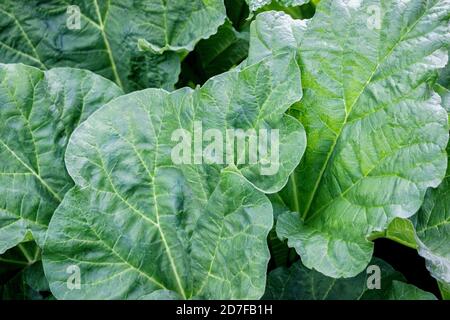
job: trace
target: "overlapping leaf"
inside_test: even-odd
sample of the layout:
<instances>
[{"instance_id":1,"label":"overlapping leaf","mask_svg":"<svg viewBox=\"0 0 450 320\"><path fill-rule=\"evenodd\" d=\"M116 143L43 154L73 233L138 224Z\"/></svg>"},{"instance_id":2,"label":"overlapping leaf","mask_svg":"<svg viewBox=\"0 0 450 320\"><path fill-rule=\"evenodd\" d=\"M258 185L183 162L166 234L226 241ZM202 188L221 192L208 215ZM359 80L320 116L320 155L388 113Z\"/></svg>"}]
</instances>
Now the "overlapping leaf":
<instances>
[{"instance_id":1,"label":"overlapping leaf","mask_svg":"<svg viewBox=\"0 0 450 320\"><path fill-rule=\"evenodd\" d=\"M446 300L450 300L450 284L439 282L439 288L441 293L442 299Z\"/></svg>"},{"instance_id":2,"label":"overlapping leaf","mask_svg":"<svg viewBox=\"0 0 450 320\"><path fill-rule=\"evenodd\" d=\"M394 270L391 266L382 260L375 258L370 263L371 267L379 268L380 272L376 274L372 271L368 273L364 271L355 277L348 279L337 279L328 277L316 271L307 268L299 261L293 264L290 268L282 267L273 270L269 275L264 299L291 300L364 300L370 299L385 300L433 300L437 298L432 294L407 283L402 275ZM378 279L367 277L375 277L380 276L379 287L372 287ZM370 290L368 285L371 285Z\"/></svg>"},{"instance_id":3,"label":"overlapping leaf","mask_svg":"<svg viewBox=\"0 0 450 320\"><path fill-rule=\"evenodd\" d=\"M86 71L64 68L58 68L44 72L35 68L18 64L0 65L0 237L0 254L24 240L29 231L39 245L43 245L45 233L52 214L68 190L72 187L73 183L66 171L63 159L67 142L75 127L101 106L121 94L121 90L110 81Z\"/></svg>"},{"instance_id":4,"label":"overlapping leaf","mask_svg":"<svg viewBox=\"0 0 450 320\"><path fill-rule=\"evenodd\" d=\"M102 108L79 127L72 136L66 155L66 167L77 185L66 196L51 222L44 253L44 267L52 291L57 298L128 298L154 299L163 297L194 298L258 298L264 293L266 269L269 256L266 240L273 220L270 201L260 192L275 192L283 186L298 163L305 147L306 139L303 128L299 122L284 113L289 106L301 98L300 70L292 54L283 54L239 70L234 70L211 79L198 90L182 89L169 94L163 90L149 89L120 97ZM268 153L263 153L257 164L223 164L199 161L177 164L171 155L178 142L172 139L175 131L183 129L195 136L195 124L200 122L204 133L213 128L224 134L227 129L265 129L272 133L279 129L279 169L274 175L261 175ZM66 268L74 264L81 270L81 290L68 290ZM216 149L216 157L225 151ZM131 106L125 114L123 109Z\"/></svg>"},{"instance_id":5,"label":"overlapping leaf","mask_svg":"<svg viewBox=\"0 0 450 320\"><path fill-rule=\"evenodd\" d=\"M37 261L37 262L26 267L2 286L0 284L0 298L4 300L42 300L50 298L48 283L44 274L41 261Z\"/></svg>"},{"instance_id":6,"label":"overlapping leaf","mask_svg":"<svg viewBox=\"0 0 450 320\"><path fill-rule=\"evenodd\" d=\"M435 189L429 189L426 194L424 203L418 213L412 219L414 228L409 220L402 221L403 224L409 224L408 233L415 233L415 239L409 241L409 243L413 242L418 249L418 253L426 259L426 265L431 274L437 279L442 282L444 287L450 283L450 200L449 193L450 183L449 176L450 168L447 166L447 172L443 181L439 187ZM442 105L449 113L450 109L450 92L444 85L448 87L448 83L441 79L444 86L436 85L435 89L441 97L442 101ZM450 150L449 147L447 147L447 154ZM393 228L390 224L389 229Z\"/></svg>"},{"instance_id":7,"label":"overlapping leaf","mask_svg":"<svg viewBox=\"0 0 450 320\"><path fill-rule=\"evenodd\" d=\"M218 32L209 38L201 41L197 45L195 49L183 63L182 68L183 70L179 84L185 82L192 85L189 81L194 81L202 84L211 77L227 71L241 63L248 56L249 34L248 30L237 31L228 19L225 24L218 28Z\"/></svg>"},{"instance_id":8,"label":"overlapping leaf","mask_svg":"<svg viewBox=\"0 0 450 320\"><path fill-rule=\"evenodd\" d=\"M446 177L441 185L436 189L431 189L427 192L423 206L415 218L416 239L418 246L418 253L426 259L427 267L433 276L437 279L446 283L450 284L450 191L450 177L448 168Z\"/></svg>"},{"instance_id":9,"label":"overlapping leaf","mask_svg":"<svg viewBox=\"0 0 450 320\"><path fill-rule=\"evenodd\" d=\"M36 245L34 241L25 241L17 246L8 250L0 256L0 300L40 300L50 298L49 286L44 274L42 264L40 260L41 256L41 249Z\"/></svg>"},{"instance_id":10,"label":"overlapping leaf","mask_svg":"<svg viewBox=\"0 0 450 320\"><path fill-rule=\"evenodd\" d=\"M180 59L174 51L185 50L192 50L196 42L213 34L225 20L225 9L222 0L203 1L199 0L181 1L139 0L111 0L107 1L93 0L78 0L74 1L56 0L45 1L37 0L4 0L0 5L0 62L20 62L46 69L54 67L75 67L91 70L113 80L126 91L150 87L162 87L171 90L177 81L180 68ZM153 52L139 51L138 40Z\"/></svg>"},{"instance_id":11,"label":"overlapping leaf","mask_svg":"<svg viewBox=\"0 0 450 320\"><path fill-rule=\"evenodd\" d=\"M364 0L351 2L339 1L321 1L314 16L301 36L298 54L302 70L304 97L290 112L304 124L308 137L308 146L303 160L281 195L290 205L290 209L297 212L280 216L277 225L277 234L297 250L306 266L333 277L351 277L361 272L371 259L374 244L367 239L373 234L384 231L395 217L410 217L420 208L427 188L438 186L445 174L448 134L447 115L441 105L441 98L431 90L438 69L444 67L447 61L447 49L442 47L449 41L448 27L450 4L448 0L418 1L396 1ZM296 38L287 25L284 29Z\"/></svg>"}]
</instances>

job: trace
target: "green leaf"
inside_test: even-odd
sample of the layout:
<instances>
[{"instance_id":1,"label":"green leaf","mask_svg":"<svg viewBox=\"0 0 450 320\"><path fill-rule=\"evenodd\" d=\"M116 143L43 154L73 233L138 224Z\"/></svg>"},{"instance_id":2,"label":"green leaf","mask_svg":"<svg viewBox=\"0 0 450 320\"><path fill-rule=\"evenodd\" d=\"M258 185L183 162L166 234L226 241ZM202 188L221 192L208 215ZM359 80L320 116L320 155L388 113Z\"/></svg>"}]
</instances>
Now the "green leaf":
<instances>
[{"instance_id":1,"label":"green leaf","mask_svg":"<svg viewBox=\"0 0 450 320\"><path fill-rule=\"evenodd\" d=\"M274 226L270 232L268 238L268 244L272 261L274 266L277 267L289 265L291 261L296 260L298 256L297 255L294 250L288 247L286 241L279 240ZM269 199L271 200L273 211L274 220L275 224L279 216L284 213L289 211L282 199L280 198L278 193L269 195Z\"/></svg>"},{"instance_id":2,"label":"green leaf","mask_svg":"<svg viewBox=\"0 0 450 320\"><path fill-rule=\"evenodd\" d=\"M448 63L446 67L440 71L439 78L438 82L447 89L450 89L450 64ZM449 51L450 53L450 50Z\"/></svg>"},{"instance_id":3,"label":"green leaf","mask_svg":"<svg viewBox=\"0 0 450 320\"><path fill-rule=\"evenodd\" d=\"M415 238L415 232L414 227L411 221L407 219L395 218L389 225L384 236L388 239L395 241L404 245L412 248L417 249L417 246Z\"/></svg>"},{"instance_id":4,"label":"green leaf","mask_svg":"<svg viewBox=\"0 0 450 320\"><path fill-rule=\"evenodd\" d=\"M150 294L140 297L139 300L180 300L183 298L175 292L174 291L166 290L156 290Z\"/></svg>"},{"instance_id":5,"label":"green leaf","mask_svg":"<svg viewBox=\"0 0 450 320\"><path fill-rule=\"evenodd\" d=\"M224 2L226 7L227 17L229 18L233 25L237 30L241 30L242 27L248 24L249 9L246 0L225 0Z\"/></svg>"},{"instance_id":6,"label":"green leaf","mask_svg":"<svg viewBox=\"0 0 450 320\"><path fill-rule=\"evenodd\" d=\"M7 250L4 254L0 255L0 287L7 282L16 274L29 265L35 262L40 259L40 250L34 242L35 241L26 241L28 242L23 242L17 246Z\"/></svg>"},{"instance_id":7,"label":"green leaf","mask_svg":"<svg viewBox=\"0 0 450 320\"><path fill-rule=\"evenodd\" d=\"M301 63L304 98L289 111L303 123L308 136L308 144L305 156L281 196L290 202L290 209L299 212L282 215L277 222L277 236L288 240L289 245L295 248L308 268L313 268L331 277L352 277L361 272L370 261L374 244L368 240L372 234L383 232L395 217L408 218L420 208L427 188L438 186L444 177L447 159L445 149L448 139L447 115L441 104L441 99L432 89L438 70L447 64L447 49L442 46L449 42L448 28L450 5L449 0L418 1L378 0L350 1L321 1L313 18L309 22L298 47L298 58ZM289 196L294 194L295 198L290 201Z\"/></svg>"},{"instance_id":8,"label":"green leaf","mask_svg":"<svg viewBox=\"0 0 450 320\"><path fill-rule=\"evenodd\" d=\"M0 256L0 300L36 300L47 299L50 295L48 283L43 272L42 264L40 260L40 255L41 251L34 241L28 241L22 243L15 247L8 250Z\"/></svg>"},{"instance_id":9,"label":"green leaf","mask_svg":"<svg viewBox=\"0 0 450 320\"><path fill-rule=\"evenodd\" d=\"M442 106L448 112L446 113L450 113L450 90L443 86L439 84L435 84L434 88L435 92L439 94L441 98L441 102ZM450 116L449 118L449 126L450 124Z\"/></svg>"},{"instance_id":10,"label":"green leaf","mask_svg":"<svg viewBox=\"0 0 450 320\"><path fill-rule=\"evenodd\" d=\"M172 90L177 80L180 69L180 59L174 51L186 50L190 51L199 40L214 34L225 19L225 8L222 0L201 1L119 0L102 1L98 0L77 0L68 2L64 0L45 1L35 0L4 0L0 5L0 62L21 62L44 69L55 67L75 67L91 70L114 81L126 91L150 87L161 87ZM143 51L138 46L138 42L152 52ZM76 24L78 11L80 15L79 29Z\"/></svg>"},{"instance_id":11,"label":"green leaf","mask_svg":"<svg viewBox=\"0 0 450 320\"><path fill-rule=\"evenodd\" d=\"M416 239L418 246L418 253L426 259L426 265L432 276L441 281L450 284L450 246L448 245L450 242L450 167L447 171L447 176L439 187L435 189L429 189L427 193L422 207L415 218Z\"/></svg>"},{"instance_id":12,"label":"green leaf","mask_svg":"<svg viewBox=\"0 0 450 320\"><path fill-rule=\"evenodd\" d=\"M273 1L282 6L288 7L295 6L299 6L309 2L309 0L246 0L247 4L249 5L250 11L255 11L261 8L266 5L270 4Z\"/></svg>"},{"instance_id":13,"label":"green leaf","mask_svg":"<svg viewBox=\"0 0 450 320\"><path fill-rule=\"evenodd\" d=\"M227 71L241 63L247 57L249 44L249 33L247 29L240 32L236 31L228 19L225 24L221 26L216 34L207 39L200 41L197 45L192 55L191 61L185 61L182 68L191 68L198 78L197 82L203 83L211 77Z\"/></svg>"},{"instance_id":14,"label":"green leaf","mask_svg":"<svg viewBox=\"0 0 450 320\"><path fill-rule=\"evenodd\" d=\"M421 290L412 285L406 284L403 276L392 268L390 265L380 259L374 258L370 263L371 266L376 266L380 268L380 288L369 289L368 285L371 281L370 277L372 273L364 271L353 278L343 279L337 279L326 276L316 271L308 269L300 262L294 263L290 268L282 267L276 269L269 273L266 290L263 299L280 300L354 300L365 299L389 300L412 299L419 300L436 299L432 294Z\"/></svg>"},{"instance_id":15,"label":"green leaf","mask_svg":"<svg viewBox=\"0 0 450 320\"><path fill-rule=\"evenodd\" d=\"M432 293L424 291L410 284L405 283L397 281L393 281L390 289L385 299L390 300L438 300Z\"/></svg>"},{"instance_id":16,"label":"green leaf","mask_svg":"<svg viewBox=\"0 0 450 320\"><path fill-rule=\"evenodd\" d=\"M28 266L21 271L14 277L1 287L0 285L1 298L4 300L40 300L47 299L49 295L49 286L45 277L41 261L38 261Z\"/></svg>"},{"instance_id":17,"label":"green leaf","mask_svg":"<svg viewBox=\"0 0 450 320\"><path fill-rule=\"evenodd\" d=\"M419 254L426 259L426 266L433 277L446 284L450 284L450 246L447 244L450 243L450 166L448 166L446 175L441 185L435 189L429 189L426 194L424 203L417 215L413 217L416 233L416 239ZM435 89L442 99L442 105L449 113L450 109L450 91L444 87L436 84ZM447 148L447 153L450 154L450 144Z\"/></svg>"},{"instance_id":18,"label":"green leaf","mask_svg":"<svg viewBox=\"0 0 450 320\"><path fill-rule=\"evenodd\" d=\"M269 254L266 241L273 222L271 203L262 192L275 192L281 189L300 160L306 144L305 133L300 123L284 113L289 106L301 98L300 71L293 55L284 54L240 70L234 70L211 79L202 87L196 90L184 89L169 93L162 90L150 89L122 96L106 105L78 127L72 136L66 154L67 168L76 185L66 196L52 219L47 236L43 259L51 290L58 299L124 299L178 296L182 298L257 299L263 294ZM173 140L173 133L182 128L192 134L197 121L201 122L203 130L216 129L223 134L229 129L279 130L279 170L272 175L261 175L266 158L263 153L257 164L223 164L199 161L176 164L171 155L178 142ZM69 290L66 284L68 277L66 269L75 264L81 272L81 290ZM124 113L126 106L134 106Z\"/></svg>"},{"instance_id":19,"label":"green leaf","mask_svg":"<svg viewBox=\"0 0 450 320\"><path fill-rule=\"evenodd\" d=\"M64 68L59 68L44 72L32 67L19 64L7 65L0 64L0 156L2 160L0 164L0 254L24 240L30 231L38 244L42 246L49 221L54 211L61 201L65 193L74 185L66 171L63 158L68 139L75 127L101 106L121 94L121 90L110 81L86 71Z\"/></svg>"},{"instance_id":20,"label":"green leaf","mask_svg":"<svg viewBox=\"0 0 450 320\"><path fill-rule=\"evenodd\" d=\"M247 61L248 64L252 64L265 58L285 52L296 52L299 46L307 27L308 20L295 20L285 13L279 12L272 11L259 14L251 25L250 28L250 48Z\"/></svg>"},{"instance_id":21,"label":"green leaf","mask_svg":"<svg viewBox=\"0 0 450 320\"><path fill-rule=\"evenodd\" d=\"M439 287L441 294L443 300L450 300L450 284L442 283L443 282L438 282Z\"/></svg>"}]
</instances>

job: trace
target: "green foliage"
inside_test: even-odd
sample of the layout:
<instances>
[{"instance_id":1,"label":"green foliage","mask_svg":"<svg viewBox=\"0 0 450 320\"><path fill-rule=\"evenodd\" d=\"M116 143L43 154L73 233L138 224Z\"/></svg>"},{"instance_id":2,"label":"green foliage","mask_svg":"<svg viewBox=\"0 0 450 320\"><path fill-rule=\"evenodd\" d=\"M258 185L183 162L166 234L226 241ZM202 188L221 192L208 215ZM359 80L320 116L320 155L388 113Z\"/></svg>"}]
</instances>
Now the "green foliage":
<instances>
[{"instance_id":1,"label":"green foliage","mask_svg":"<svg viewBox=\"0 0 450 320\"><path fill-rule=\"evenodd\" d=\"M130 0L3 0L0 4L0 299L143 299L147 300L198 299L364 299L424 300L450 297L450 209L448 152L450 96L448 55L450 0L194 0L190 1ZM421 256L431 278L416 283L373 255L374 245L379 237L395 241ZM259 140L257 152L252 147L253 132L279 137L264 147ZM235 131L247 134L241 144L217 147ZM433 293L422 290L433 277L437 280ZM196 136L207 148L198 150ZM277 169L266 175L269 165ZM259 156L250 162L252 151Z\"/></svg>"}]
</instances>

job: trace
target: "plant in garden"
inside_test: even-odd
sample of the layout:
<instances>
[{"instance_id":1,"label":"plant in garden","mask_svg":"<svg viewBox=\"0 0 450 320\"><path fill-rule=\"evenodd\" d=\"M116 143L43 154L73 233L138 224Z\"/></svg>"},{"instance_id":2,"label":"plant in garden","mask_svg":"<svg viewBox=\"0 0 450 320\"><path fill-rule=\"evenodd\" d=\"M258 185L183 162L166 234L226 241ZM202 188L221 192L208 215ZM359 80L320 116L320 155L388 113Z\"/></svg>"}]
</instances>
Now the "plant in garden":
<instances>
[{"instance_id":1,"label":"plant in garden","mask_svg":"<svg viewBox=\"0 0 450 320\"><path fill-rule=\"evenodd\" d=\"M0 298L7 299L437 299L437 292L424 291L383 260L373 256L374 242L381 237L400 243L422 257L444 300L450 297L450 198L448 190L449 83L448 58L450 6L449 0L369 0L275 1L233 0L183 1L19 0L0 3Z\"/></svg>"}]
</instances>

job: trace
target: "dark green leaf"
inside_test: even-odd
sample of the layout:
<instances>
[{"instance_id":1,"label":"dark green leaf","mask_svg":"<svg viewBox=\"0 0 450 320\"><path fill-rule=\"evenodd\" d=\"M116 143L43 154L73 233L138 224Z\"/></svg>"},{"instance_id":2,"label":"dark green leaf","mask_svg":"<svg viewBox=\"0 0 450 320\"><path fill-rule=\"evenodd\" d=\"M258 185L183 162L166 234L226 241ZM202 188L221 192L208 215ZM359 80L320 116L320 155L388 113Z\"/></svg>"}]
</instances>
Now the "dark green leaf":
<instances>
[{"instance_id":1,"label":"dark green leaf","mask_svg":"<svg viewBox=\"0 0 450 320\"><path fill-rule=\"evenodd\" d=\"M180 68L180 60L177 54L170 51L191 50L198 41L215 33L225 18L225 8L222 0L212 0L205 2L200 0L182 1L137 0L76 0L72 1L58 0L45 1L41 0L3 0L0 4L0 62L21 62L45 69L56 67L74 67L86 69L96 72L114 81L126 91L150 87L162 87L171 90L177 81ZM141 51L138 46L138 40L142 46L154 52ZM76 17L80 17L78 29Z\"/></svg>"}]
</instances>

